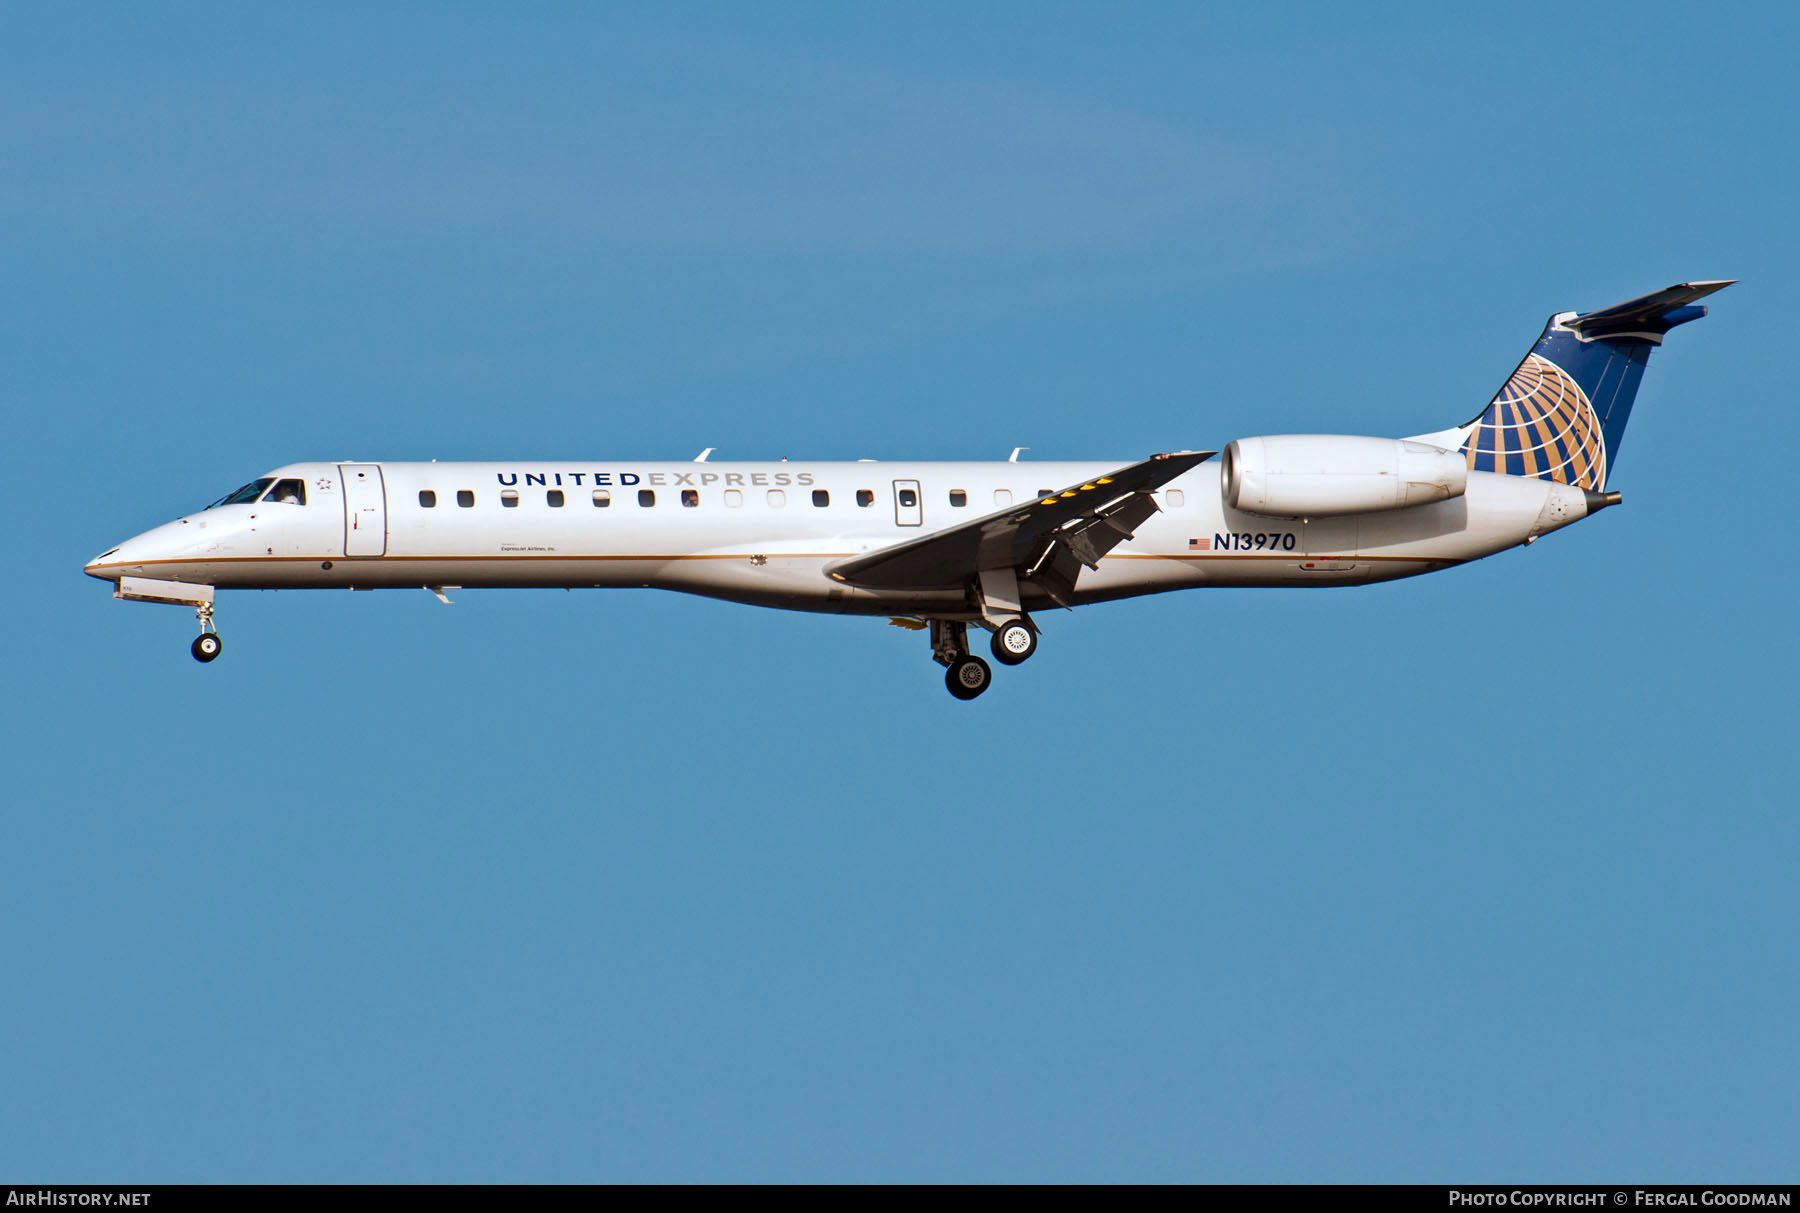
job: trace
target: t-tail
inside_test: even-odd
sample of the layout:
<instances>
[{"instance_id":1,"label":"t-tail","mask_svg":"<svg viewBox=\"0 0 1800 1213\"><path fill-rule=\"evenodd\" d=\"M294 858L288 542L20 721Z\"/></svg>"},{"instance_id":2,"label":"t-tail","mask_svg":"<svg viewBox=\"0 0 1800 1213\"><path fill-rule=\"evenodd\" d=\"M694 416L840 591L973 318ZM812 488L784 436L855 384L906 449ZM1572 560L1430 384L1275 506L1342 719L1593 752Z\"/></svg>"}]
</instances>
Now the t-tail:
<instances>
[{"instance_id":1,"label":"t-tail","mask_svg":"<svg viewBox=\"0 0 1800 1213\"><path fill-rule=\"evenodd\" d=\"M1671 329L1704 316L1708 310L1694 302L1731 284L1731 280L1682 283L1608 308L1585 313L1563 312L1552 317L1540 338L1482 414L1468 425L1463 447L1469 469L1551 480L1597 492L1605 489L1650 352Z\"/></svg>"}]
</instances>

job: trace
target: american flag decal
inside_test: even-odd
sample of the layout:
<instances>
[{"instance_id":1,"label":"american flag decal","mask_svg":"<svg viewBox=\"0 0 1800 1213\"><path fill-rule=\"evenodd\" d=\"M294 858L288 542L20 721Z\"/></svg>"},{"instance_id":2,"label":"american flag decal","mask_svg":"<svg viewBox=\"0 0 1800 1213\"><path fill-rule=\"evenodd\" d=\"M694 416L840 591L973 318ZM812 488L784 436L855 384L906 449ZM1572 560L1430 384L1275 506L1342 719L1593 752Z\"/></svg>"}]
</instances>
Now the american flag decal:
<instances>
[{"instance_id":1,"label":"american flag decal","mask_svg":"<svg viewBox=\"0 0 1800 1213\"><path fill-rule=\"evenodd\" d=\"M1211 550L1211 538L1192 538L1188 541L1190 550L1195 550L1206 551Z\"/></svg>"}]
</instances>

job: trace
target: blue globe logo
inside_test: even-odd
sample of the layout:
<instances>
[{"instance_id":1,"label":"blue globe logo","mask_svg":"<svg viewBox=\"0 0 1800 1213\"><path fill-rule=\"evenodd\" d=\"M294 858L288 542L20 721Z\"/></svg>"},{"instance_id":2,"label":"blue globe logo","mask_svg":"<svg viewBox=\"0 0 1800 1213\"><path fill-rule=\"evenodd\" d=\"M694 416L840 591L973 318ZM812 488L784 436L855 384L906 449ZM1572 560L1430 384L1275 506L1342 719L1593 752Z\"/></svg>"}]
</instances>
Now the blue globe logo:
<instances>
[{"instance_id":1,"label":"blue globe logo","mask_svg":"<svg viewBox=\"0 0 1800 1213\"><path fill-rule=\"evenodd\" d=\"M1527 356L1484 413L1463 447L1470 469L1546 479L1596 491L1605 482L1605 453L1600 423L1584 391L1562 368L1534 353Z\"/></svg>"}]
</instances>

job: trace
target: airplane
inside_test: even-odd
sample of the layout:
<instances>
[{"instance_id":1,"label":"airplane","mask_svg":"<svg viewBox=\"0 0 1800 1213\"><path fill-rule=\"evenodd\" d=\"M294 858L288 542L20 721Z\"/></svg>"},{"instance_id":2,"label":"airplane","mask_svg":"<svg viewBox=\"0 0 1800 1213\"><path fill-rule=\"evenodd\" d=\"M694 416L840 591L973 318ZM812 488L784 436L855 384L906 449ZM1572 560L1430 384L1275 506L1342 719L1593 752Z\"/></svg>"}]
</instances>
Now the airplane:
<instances>
[{"instance_id":1,"label":"airplane","mask_svg":"<svg viewBox=\"0 0 1800 1213\"><path fill-rule=\"evenodd\" d=\"M712 462L710 447L692 461L300 462L270 470L203 509L147 531L93 557L83 571L113 584L115 599L192 606L201 629L190 650L204 664L223 651L213 614L216 589L424 588L448 604L448 589L655 587L767 607L879 617L926 633L951 695L969 701L989 689L993 668L970 648L969 628L986 629L996 663L1019 665L1040 647L1038 617L1047 611L1185 588L1360 585L1434 572L1529 543L1621 501L1607 484L1649 355L1671 329L1707 314L1696 302L1733 282L1685 282L1599 311L1557 313L1487 407L1465 425L1406 438L1304 434L1236 438L1219 451L1180 450L1129 463L1020 461L966 462Z\"/></svg>"}]
</instances>

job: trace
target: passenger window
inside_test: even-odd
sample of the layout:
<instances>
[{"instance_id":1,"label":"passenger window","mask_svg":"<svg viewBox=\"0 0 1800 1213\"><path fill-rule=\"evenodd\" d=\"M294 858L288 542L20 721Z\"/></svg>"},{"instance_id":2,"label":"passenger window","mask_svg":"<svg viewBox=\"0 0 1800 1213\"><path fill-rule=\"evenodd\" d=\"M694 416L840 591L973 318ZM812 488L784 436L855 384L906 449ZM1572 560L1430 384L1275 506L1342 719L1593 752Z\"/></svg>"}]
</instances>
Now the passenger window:
<instances>
[{"instance_id":1,"label":"passenger window","mask_svg":"<svg viewBox=\"0 0 1800 1213\"><path fill-rule=\"evenodd\" d=\"M305 483L298 479L284 479L277 482L264 500L285 504L306 505Z\"/></svg>"},{"instance_id":2,"label":"passenger window","mask_svg":"<svg viewBox=\"0 0 1800 1213\"><path fill-rule=\"evenodd\" d=\"M690 489L686 489L681 491L681 503L683 507L691 508L699 506L699 494L697 490Z\"/></svg>"},{"instance_id":3,"label":"passenger window","mask_svg":"<svg viewBox=\"0 0 1800 1213\"><path fill-rule=\"evenodd\" d=\"M1037 491L1036 496L1039 500L1052 497L1056 494L1057 490L1053 489L1041 489Z\"/></svg>"},{"instance_id":4,"label":"passenger window","mask_svg":"<svg viewBox=\"0 0 1800 1213\"><path fill-rule=\"evenodd\" d=\"M1010 490L1004 489L998 489L994 491L993 500L996 506L1004 507L1012 505L1012 494Z\"/></svg>"},{"instance_id":5,"label":"passenger window","mask_svg":"<svg viewBox=\"0 0 1800 1213\"><path fill-rule=\"evenodd\" d=\"M563 491L559 489L552 489L547 492L546 497L546 501L549 506L555 508L560 508L564 506L565 502L565 497Z\"/></svg>"},{"instance_id":6,"label":"passenger window","mask_svg":"<svg viewBox=\"0 0 1800 1213\"><path fill-rule=\"evenodd\" d=\"M653 490L643 489L638 492L638 502L641 507L654 507L657 496Z\"/></svg>"},{"instance_id":7,"label":"passenger window","mask_svg":"<svg viewBox=\"0 0 1800 1213\"><path fill-rule=\"evenodd\" d=\"M916 491L909 489L901 489L899 493L899 503L902 507L912 508L918 505L918 499Z\"/></svg>"},{"instance_id":8,"label":"passenger window","mask_svg":"<svg viewBox=\"0 0 1800 1213\"><path fill-rule=\"evenodd\" d=\"M767 504L774 508L782 508L785 504L785 491L778 489L772 489L767 492Z\"/></svg>"},{"instance_id":9,"label":"passenger window","mask_svg":"<svg viewBox=\"0 0 1800 1213\"><path fill-rule=\"evenodd\" d=\"M961 508L967 506L967 493L963 490L951 490L949 494L949 504L953 507Z\"/></svg>"},{"instance_id":10,"label":"passenger window","mask_svg":"<svg viewBox=\"0 0 1800 1213\"><path fill-rule=\"evenodd\" d=\"M734 489L727 489L724 494L724 503L727 507L734 508L742 507L742 494L740 490Z\"/></svg>"},{"instance_id":11,"label":"passenger window","mask_svg":"<svg viewBox=\"0 0 1800 1213\"><path fill-rule=\"evenodd\" d=\"M595 508L606 508L610 506L611 502L610 494L609 490L601 489L595 489L592 494L593 504Z\"/></svg>"},{"instance_id":12,"label":"passenger window","mask_svg":"<svg viewBox=\"0 0 1800 1213\"><path fill-rule=\"evenodd\" d=\"M825 490L815 489L811 495L813 506L822 508L828 507L830 502L829 492Z\"/></svg>"},{"instance_id":13,"label":"passenger window","mask_svg":"<svg viewBox=\"0 0 1800 1213\"><path fill-rule=\"evenodd\" d=\"M435 508L436 504L436 495L434 491L430 490L421 490L418 495L419 505L424 508Z\"/></svg>"},{"instance_id":14,"label":"passenger window","mask_svg":"<svg viewBox=\"0 0 1800 1213\"><path fill-rule=\"evenodd\" d=\"M473 507L475 503L475 495L472 491L466 490L459 490L457 493L457 503L459 507L466 508Z\"/></svg>"},{"instance_id":15,"label":"passenger window","mask_svg":"<svg viewBox=\"0 0 1800 1213\"><path fill-rule=\"evenodd\" d=\"M1166 506L1171 509L1180 508L1184 505L1184 494L1182 490L1176 489L1171 489L1166 492Z\"/></svg>"},{"instance_id":16,"label":"passenger window","mask_svg":"<svg viewBox=\"0 0 1800 1213\"><path fill-rule=\"evenodd\" d=\"M516 508L519 503L519 497L517 491L512 489L506 489L501 492L501 501L504 508Z\"/></svg>"},{"instance_id":17,"label":"passenger window","mask_svg":"<svg viewBox=\"0 0 1800 1213\"><path fill-rule=\"evenodd\" d=\"M856 502L859 507L865 508L870 507L874 504L875 496L873 491L864 489L856 491Z\"/></svg>"}]
</instances>

